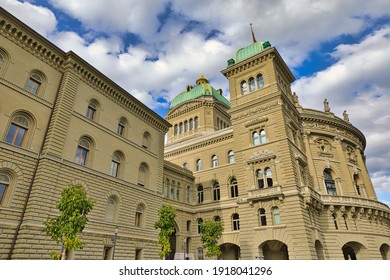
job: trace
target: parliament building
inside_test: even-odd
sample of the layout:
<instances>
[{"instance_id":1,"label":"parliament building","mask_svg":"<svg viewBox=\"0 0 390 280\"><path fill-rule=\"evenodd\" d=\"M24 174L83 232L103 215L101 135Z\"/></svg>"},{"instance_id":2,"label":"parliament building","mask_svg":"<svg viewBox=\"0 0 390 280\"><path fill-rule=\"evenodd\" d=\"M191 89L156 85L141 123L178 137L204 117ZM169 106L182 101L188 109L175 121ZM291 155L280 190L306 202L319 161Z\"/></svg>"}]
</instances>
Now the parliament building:
<instances>
[{"instance_id":1,"label":"parliament building","mask_svg":"<svg viewBox=\"0 0 390 280\"><path fill-rule=\"evenodd\" d=\"M350 123L346 112L340 117L334 114L327 100L318 100L325 106L323 111L302 107L291 87L294 77L275 47L268 42L255 41L237 51L221 72L229 82L230 100L225 97L221 89L215 89L203 74L178 91L164 119L72 51L65 52L0 7L0 259L49 259L51 251L59 251L61 247L42 231L45 219L58 215L56 204L64 187L70 184L82 184L96 202L82 235L83 249L67 252L67 259L99 260L104 259L138 260L159 259L158 231L154 226L161 205L172 205L177 211L175 232L171 239L172 252L167 258L207 259L199 235L200 223L212 219L223 224L224 230L219 242L222 254L219 258L227 260L341 260L345 259L370 260L390 259L390 208L378 200L366 167L364 151L367 142L362 132Z\"/></svg>"}]
</instances>

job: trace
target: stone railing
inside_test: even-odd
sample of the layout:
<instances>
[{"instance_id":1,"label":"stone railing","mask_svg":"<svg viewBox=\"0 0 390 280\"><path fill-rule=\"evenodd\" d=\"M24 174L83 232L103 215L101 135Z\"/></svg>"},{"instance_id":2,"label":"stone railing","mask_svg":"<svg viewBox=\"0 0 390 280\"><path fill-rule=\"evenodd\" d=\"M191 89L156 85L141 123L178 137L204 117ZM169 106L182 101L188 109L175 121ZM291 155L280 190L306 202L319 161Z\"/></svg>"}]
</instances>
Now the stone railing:
<instances>
[{"instance_id":1,"label":"stone railing","mask_svg":"<svg viewBox=\"0 0 390 280\"><path fill-rule=\"evenodd\" d=\"M357 206L375 209L380 210L387 212L390 212L389 206L379 201L362 198L354 197L343 196L339 196L321 195L322 201L324 205L334 205L353 206Z\"/></svg>"},{"instance_id":2,"label":"stone railing","mask_svg":"<svg viewBox=\"0 0 390 280\"><path fill-rule=\"evenodd\" d=\"M274 186L272 187L271 187L259 189L249 191L248 194L247 200L252 202L258 200L266 198L277 197L280 199L284 199L283 198L282 188L279 186Z\"/></svg>"}]
</instances>

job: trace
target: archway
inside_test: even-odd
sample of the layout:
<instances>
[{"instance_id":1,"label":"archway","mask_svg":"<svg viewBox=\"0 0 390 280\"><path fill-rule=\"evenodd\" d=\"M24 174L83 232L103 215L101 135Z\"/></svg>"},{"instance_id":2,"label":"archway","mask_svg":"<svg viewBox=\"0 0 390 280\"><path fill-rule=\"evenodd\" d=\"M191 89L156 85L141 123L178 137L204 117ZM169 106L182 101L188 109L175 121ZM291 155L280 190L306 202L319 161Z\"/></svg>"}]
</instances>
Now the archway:
<instances>
[{"instance_id":1,"label":"archway","mask_svg":"<svg viewBox=\"0 0 390 280\"><path fill-rule=\"evenodd\" d=\"M387 244L382 244L380 248L380 252L383 260L389 260L390 258L390 246Z\"/></svg>"},{"instance_id":2,"label":"archway","mask_svg":"<svg viewBox=\"0 0 390 280\"><path fill-rule=\"evenodd\" d=\"M259 258L261 258L265 260L289 260L288 249L287 245L284 243L280 241L276 240L268 240L260 245L258 248L259 250Z\"/></svg>"},{"instance_id":3,"label":"archway","mask_svg":"<svg viewBox=\"0 0 390 280\"><path fill-rule=\"evenodd\" d=\"M357 242L347 242L342 248L342 250L344 257L345 260L354 260L363 259L362 255L363 251L365 248L363 245Z\"/></svg>"},{"instance_id":4,"label":"archway","mask_svg":"<svg viewBox=\"0 0 390 280\"><path fill-rule=\"evenodd\" d=\"M240 258L240 248L238 245L230 243L223 243L225 244L221 244L220 247L222 254L219 258L219 259L224 260L239 260Z\"/></svg>"},{"instance_id":5,"label":"archway","mask_svg":"<svg viewBox=\"0 0 390 280\"><path fill-rule=\"evenodd\" d=\"M175 230L173 234L171 236L169 241L170 243L170 247L171 251L170 253L166 255L166 260L174 260L175 255L176 251L176 227Z\"/></svg>"},{"instance_id":6,"label":"archway","mask_svg":"<svg viewBox=\"0 0 390 280\"><path fill-rule=\"evenodd\" d=\"M316 240L315 242L315 246L317 258L319 260L325 260L324 251L322 244L319 240Z\"/></svg>"}]
</instances>

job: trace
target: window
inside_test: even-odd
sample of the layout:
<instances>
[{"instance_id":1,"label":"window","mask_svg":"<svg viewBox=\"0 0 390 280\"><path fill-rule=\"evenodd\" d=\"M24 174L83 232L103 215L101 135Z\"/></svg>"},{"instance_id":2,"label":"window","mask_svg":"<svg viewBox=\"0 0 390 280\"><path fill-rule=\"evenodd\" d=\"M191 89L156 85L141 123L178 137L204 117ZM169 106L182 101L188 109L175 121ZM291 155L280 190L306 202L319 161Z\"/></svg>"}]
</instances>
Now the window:
<instances>
[{"instance_id":1,"label":"window","mask_svg":"<svg viewBox=\"0 0 390 280\"><path fill-rule=\"evenodd\" d=\"M264 208L260 208L262 209L259 209L259 222L260 226L265 226L267 225L266 216L266 212Z\"/></svg>"},{"instance_id":2,"label":"window","mask_svg":"<svg viewBox=\"0 0 390 280\"><path fill-rule=\"evenodd\" d=\"M218 166L218 160L216 155L213 155L211 159L212 167L214 168Z\"/></svg>"},{"instance_id":3,"label":"window","mask_svg":"<svg viewBox=\"0 0 390 280\"><path fill-rule=\"evenodd\" d=\"M220 216L214 216L213 220L216 222L221 222L221 220Z\"/></svg>"},{"instance_id":4,"label":"window","mask_svg":"<svg viewBox=\"0 0 390 280\"><path fill-rule=\"evenodd\" d=\"M30 76L25 89L29 92L33 94L37 94L44 80L43 79L42 75L39 74L35 72L30 75Z\"/></svg>"},{"instance_id":5,"label":"window","mask_svg":"<svg viewBox=\"0 0 390 280\"><path fill-rule=\"evenodd\" d=\"M266 142L266 134L264 130L260 130L260 142L261 144L265 144Z\"/></svg>"},{"instance_id":6,"label":"window","mask_svg":"<svg viewBox=\"0 0 390 280\"><path fill-rule=\"evenodd\" d=\"M354 183L356 191L356 193L360 196L361 196L361 192L360 187L358 183L359 176L355 174L354 177Z\"/></svg>"},{"instance_id":7,"label":"window","mask_svg":"<svg viewBox=\"0 0 390 280\"><path fill-rule=\"evenodd\" d=\"M259 135L257 131L254 131L252 134L252 141L253 145L258 145L260 144L260 140Z\"/></svg>"},{"instance_id":8,"label":"window","mask_svg":"<svg viewBox=\"0 0 390 280\"><path fill-rule=\"evenodd\" d=\"M197 129L199 124L198 117L195 117L194 120L194 129Z\"/></svg>"},{"instance_id":9,"label":"window","mask_svg":"<svg viewBox=\"0 0 390 280\"><path fill-rule=\"evenodd\" d=\"M194 125L194 123L192 117L189 121L189 130L192 130Z\"/></svg>"},{"instance_id":10,"label":"window","mask_svg":"<svg viewBox=\"0 0 390 280\"><path fill-rule=\"evenodd\" d=\"M181 201L181 187L180 183L177 183L176 194L176 199L179 201Z\"/></svg>"},{"instance_id":11,"label":"window","mask_svg":"<svg viewBox=\"0 0 390 280\"><path fill-rule=\"evenodd\" d=\"M201 224L203 223L203 219L199 218L197 221L197 233L200 234L201 232Z\"/></svg>"},{"instance_id":12,"label":"window","mask_svg":"<svg viewBox=\"0 0 390 280\"><path fill-rule=\"evenodd\" d=\"M22 146L23 143L27 132L29 127L29 121L26 116L18 114L13 117L13 118L7 133L5 140L5 142L18 146Z\"/></svg>"},{"instance_id":13,"label":"window","mask_svg":"<svg viewBox=\"0 0 390 280\"><path fill-rule=\"evenodd\" d=\"M178 133L178 126L176 123L174 126L174 135L176 136Z\"/></svg>"},{"instance_id":14,"label":"window","mask_svg":"<svg viewBox=\"0 0 390 280\"><path fill-rule=\"evenodd\" d=\"M250 92L256 91L255 90L255 82L254 78L251 77L249 80L249 88Z\"/></svg>"},{"instance_id":15,"label":"window","mask_svg":"<svg viewBox=\"0 0 390 280\"><path fill-rule=\"evenodd\" d=\"M200 184L197 188L197 201L198 203L202 203L204 200L203 186L201 185Z\"/></svg>"},{"instance_id":16,"label":"window","mask_svg":"<svg viewBox=\"0 0 390 280\"><path fill-rule=\"evenodd\" d=\"M126 124L125 118L124 120L123 118L119 120L117 128L117 134L121 136L124 136Z\"/></svg>"},{"instance_id":17,"label":"window","mask_svg":"<svg viewBox=\"0 0 390 280\"><path fill-rule=\"evenodd\" d=\"M201 159L198 159L196 162L196 171L201 171L202 169L202 163Z\"/></svg>"},{"instance_id":18,"label":"window","mask_svg":"<svg viewBox=\"0 0 390 280\"><path fill-rule=\"evenodd\" d=\"M347 231L349 229L348 226L347 219L347 215L345 214L343 215L344 223Z\"/></svg>"},{"instance_id":19,"label":"window","mask_svg":"<svg viewBox=\"0 0 390 280\"><path fill-rule=\"evenodd\" d=\"M246 81L242 81L241 84L241 92L243 95L247 94L247 85Z\"/></svg>"},{"instance_id":20,"label":"window","mask_svg":"<svg viewBox=\"0 0 390 280\"><path fill-rule=\"evenodd\" d=\"M0 77L2 77L8 65L9 61L9 57L8 53L4 50L0 48Z\"/></svg>"},{"instance_id":21,"label":"window","mask_svg":"<svg viewBox=\"0 0 390 280\"><path fill-rule=\"evenodd\" d=\"M264 182L263 173L261 169L257 169L259 170L256 170L256 176L258 184L258 188L264 188L265 186Z\"/></svg>"},{"instance_id":22,"label":"window","mask_svg":"<svg viewBox=\"0 0 390 280\"><path fill-rule=\"evenodd\" d=\"M202 249L201 247L197 249L198 260L204 260L204 254L203 247Z\"/></svg>"},{"instance_id":23,"label":"window","mask_svg":"<svg viewBox=\"0 0 390 280\"><path fill-rule=\"evenodd\" d=\"M97 111L96 104L92 103L90 103L87 108L86 117L89 119L94 120L96 115L96 109Z\"/></svg>"},{"instance_id":24,"label":"window","mask_svg":"<svg viewBox=\"0 0 390 280\"><path fill-rule=\"evenodd\" d=\"M267 168L264 169L266 178L267 186L267 187L271 187L273 186L273 182L271 169L267 167Z\"/></svg>"},{"instance_id":25,"label":"window","mask_svg":"<svg viewBox=\"0 0 390 280\"><path fill-rule=\"evenodd\" d=\"M169 179L166 179L165 188L165 197L169 198L170 190L170 183Z\"/></svg>"},{"instance_id":26,"label":"window","mask_svg":"<svg viewBox=\"0 0 390 280\"><path fill-rule=\"evenodd\" d=\"M171 199L175 199L175 188L176 184L175 186L175 181L172 181L170 192L170 197Z\"/></svg>"},{"instance_id":27,"label":"window","mask_svg":"<svg viewBox=\"0 0 390 280\"><path fill-rule=\"evenodd\" d=\"M183 167L184 169L188 169L188 163L186 161L184 164L183 162Z\"/></svg>"},{"instance_id":28,"label":"window","mask_svg":"<svg viewBox=\"0 0 390 280\"><path fill-rule=\"evenodd\" d=\"M181 121L179 124L179 134L183 133L183 124Z\"/></svg>"},{"instance_id":29,"label":"window","mask_svg":"<svg viewBox=\"0 0 390 280\"><path fill-rule=\"evenodd\" d=\"M186 225L186 229L187 231L191 231L191 221L189 220L187 220Z\"/></svg>"},{"instance_id":30,"label":"window","mask_svg":"<svg viewBox=\"0 0 390 280\"><path fill-rule=\"evenodd\" d=\"M105 219L106 221L115 222L117 217L117 198L114 196L110 196L107 201L106 208Z\"/></svg>"},{"instance_id":31,"label":"window","mask_svg":"<svg viewBox=\"0 0 390 280\"><path fill-rule=\"evenodd\" d=\"M119 169L120 164L122 156L121 156L119 152L115 152L112 157L110 168L110 172L109 173L110 176L118 177Z\"/></svg>"},{"instance_id":32,"label":"window","mask_svg":"<svg viewBox=\"0 0 390 280\"><path fill-rule=\"evenodd\" d=\"M188 130L188 121L186 121L188 120L184 121L184 132L187 132Z\"/></svg>"},{"instance_id":33,"label":"window","mask_svg":"<svg viewBox=\"0 0 390 280\"><path fill-rule=\"evenodd\" d=\"M228 162L229 164L234 163L234 153L232 150L228 152Z\"/></svg>"},{"instance_id":34,"label":"window","mask_svg":"<svg viewBox=\"0 0 390 280\"><path fill-rule=\"evenodd\" d=\"M335 182L332 177L330 169L325 169L323 173L324 177L324 181L326 188L328 194L334 196L332 195L336 195L336 191Z\"/></svg>"},{"instance_id":35,"label":"window","mask_svg":"<svg viewBox=\"0 0 390 280\"><path fill-rule=\"evenodd\" d=\"M232 198L237 197L238 197L238 187L237 180L234 178L232 178L230 182L230 190L231 196Z\"/></svg>"},{"instance_id":36,"label":"window","mask_svg":"<svg viewBox=\"0 0 390 280\"><path fill-rule=\"evenodd\" d=\"M279 209L278 207L274 207L270 210L272 210L273 221L274 225L276 225L280 224L280 218Z\"/></svg>"},{"instance_id":37,"label":"window","mask_svg":"<svg viewBox=\"0 0 390 280\"><path fill-rule=\"evenodd\" d=\"M218 182L214 182L213 187L213 200L215 201L219 201L220 199L220 186Z\"/></svg>"},{"instance_id":38,"label":"window","mask_svg":"<svg viewBox=\"0 0 390 280\"><path fill-rule=\"evenodd\" d=\"M149 132L144 132L143 137L142 147L146 149L150 149L150 145L151 137Z\"/></svg>"},{"instance_id":39,"label":"window","mask_svg":"<svg viewBox=\"0 0 390 280\"><path fill-rule=\"evenodd\" d=\"M143 223L142 224L143 220L143 207L140 205L139 205L136 210L135 217L135 226L138 227L142 227Z\"/></svg>"},{"instance_id":40,"label":"window","mask_svg":"<svg viewBox=\"0 0 390 280\"><path fill-rule=\"evenodd\" d=\"M84 138L80 139L76 152L75 161L75 162L81 165L86 165L87 163L88 156L90 149L91 146L90 141Z\"/></svg>"},{"instance_id":41,"label":"window","mask_svg":"<svg viewBox=\"0 0 390 280\"><path fill-rule=\"evenodd\" d=\"M135 260L142 260L142 249L136 249L135 252Z\"/></svg>"},{"instance_id":42,"label":"window","mask_svg":"<svg viewBox=\"0 0 390 280\"><path fill-rule=\"evenodd\" d=\"M143 186L147 185L148 182L149 170L148 166L144 163L142 163L139 167L138 180L138 184L139 186Z\"/></svg>"},{"instance_id":43,"label":"window","mask_svg":"<svg viewBox=\"0 0 390 280\"><path fill-rule=\"evenodd\" d=\"M113 247L111 246L104 246L103 253L103 260L111 260L112 258L113 251Z\"/></svg>"},{"instance_id":44,"label":"window","mask_svg":"<svg viewBox=\"0 0 390 280\"><path fill-rule=\"evenodd\" d=\"M262 75L260 73L257 77L257 85L258 89L264 88L264 80Z\"/></svg>"},{"instance_id":45,"label":"window","mask_svg":"<svg viewBox=\"0 0 390 280\"><path fill-rule=\"evenodd\" d=\"M332 219L336 230L338 230L337 218L336 214L332 214Z\"/></svg>"},{"instance_id":46,"label":"window","mask_svg":"<svg viewBox=\"0 0 390 280\"><path fill-rule=\"evenodd\" d=\"M2 205L4 201L3 201L5 197L6 193L10 183L10 180L8 176L4 174L0 174L0 205Z\"/></svg>"},{"instance_id":47,"label":"window","mask_svg":"<svg viewBox=\"0 0 390 280\"><path fill-rule=\"evenodd\" d=\"M240 230L239 218L239 214L238 213L234 213L232 216L232 229L233 231L237 231Z\"/></svg>"},{"instance_id":48,"label":"window","mask_svg":"<svg viewBox=\"0 0 390 280\"><path fill-rule=\"evenodd\" d=\"M186 202L189 203L190 203L191 199L191 195L190 186L187 186L186 193Z\"/></svg>"}]
</instances>

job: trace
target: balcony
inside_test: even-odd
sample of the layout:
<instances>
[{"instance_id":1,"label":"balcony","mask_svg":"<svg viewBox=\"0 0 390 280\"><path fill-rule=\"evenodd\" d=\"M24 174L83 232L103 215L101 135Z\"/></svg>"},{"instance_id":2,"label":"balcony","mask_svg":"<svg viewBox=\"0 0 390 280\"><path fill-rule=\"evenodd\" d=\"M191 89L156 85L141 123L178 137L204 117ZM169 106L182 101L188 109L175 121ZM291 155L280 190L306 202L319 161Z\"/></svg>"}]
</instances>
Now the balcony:
<instances>
[{"instance_id":1,"label":"balcony","mask_svg":"<svg viewBox=\"0 0 390 280\"><path fill-rule=\"evenodd\" d=\"M281 200L283 199L283 197L282 188L279 186L275 186L271 187L252 190L248 192L247 202L253 203L254 201L271 198L277 198Z\"/></svg>"}]
</instances>

